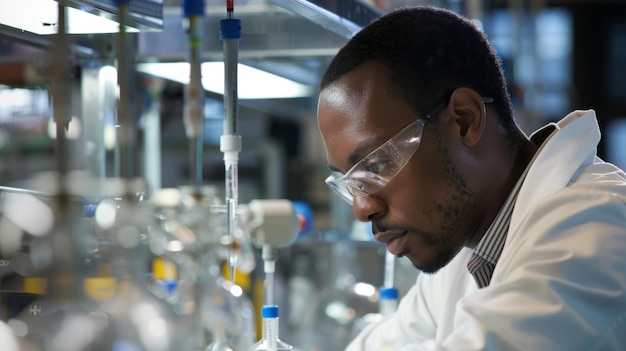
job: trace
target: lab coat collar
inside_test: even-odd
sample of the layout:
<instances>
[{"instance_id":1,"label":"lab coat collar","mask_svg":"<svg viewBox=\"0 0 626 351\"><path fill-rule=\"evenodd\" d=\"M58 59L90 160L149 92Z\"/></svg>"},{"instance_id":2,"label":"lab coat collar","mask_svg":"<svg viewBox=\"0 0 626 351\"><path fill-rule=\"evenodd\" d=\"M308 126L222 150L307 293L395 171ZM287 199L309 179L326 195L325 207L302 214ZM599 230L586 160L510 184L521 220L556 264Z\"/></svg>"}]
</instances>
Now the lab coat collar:
<instances>
[{"instance_id":1,"label":"lab coat collar","mask_svg":"<svg viewBox=\"0 0 626 351\"><path fill-rule=\"evenodd\" d=\"M554 130L538 150L531 165L516 202L511 221L511 227L516 228L519 221L523 219L530 208L539 200L552 194L565 187L575 175L581 166L593 163L600 137L600 131L594 110L573 111L558 122L549 124ZM546 127L544 127L533 134L540 132Z\"/></svg>"}]
</instances>

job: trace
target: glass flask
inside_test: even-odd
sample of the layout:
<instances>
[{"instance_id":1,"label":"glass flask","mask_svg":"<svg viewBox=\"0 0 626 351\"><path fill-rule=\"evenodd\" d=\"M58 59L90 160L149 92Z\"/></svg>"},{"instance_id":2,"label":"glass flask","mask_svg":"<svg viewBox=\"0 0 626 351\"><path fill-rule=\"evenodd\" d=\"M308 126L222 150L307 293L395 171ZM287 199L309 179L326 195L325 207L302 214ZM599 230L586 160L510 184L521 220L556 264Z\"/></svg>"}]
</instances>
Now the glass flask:
<instances>
[{"instance_id":1,"label":"glass flask","mask_svg":"<svg viewBox=\"0 0 626 351\"><path fill-rule=\"evenodd\" d=\"M178 273L176 287L172 290L163 292L162 285L157 285L168 302L175 306L175 310L185 311L194 322L195 349L219 351L233 350L242 351L248 350L254 341L254 316L251 304L241 288L221 276L219 266L226 258L218 253L231 243L220 238L224 231L214 211L215 206L220 206L213 187L203 187L199 189L192 187L161 189L153 198L157 222L152 231L152 249L155 254L176 265Z\"/></svg>"},{"instance_id":2,"label":"glass flask","mask_svg":"<svg viewBox=\"0 0 626 351\"><path fill-rule=\"evenodd\" d=\"M48 239L36 244L43 247L36 250L39 258L45 250L53 254L49 271L49 295L27 308L25 313L11 323L13 327L24 338L46 351L75 351L118 350L151 351L191 350L187 336L189 322L176 313L171 306L145 287L149 250L145 240L148 215L131 196L118 199L105 199L99 203L95 213L94 234L79 225L84 222L80 216L55 216L56 223ZM110 267L99 271L93 267Z\"/></svg>"},{"instance_id":3,"label":"glass flask","mask_svg":"<svg viewBox=\"0 0 626 351\"><path fill-rule=\"evenodd\" d=\"M317 299L310 302L308 311L301 311L302 315L312 314L314 316L311 325L311 329L297 332L296 339L300 342L299 347L304 349L335 350L343 350L362 328L363 323L373 314L378 312L377 288L372 285L359 281L357 277L360 267L356 265L358 252L354 242L346 240L340 240L327 247L331 252L330 260L326 263L330 269L325 269L323 278L328 280L328 286L317 294Z\"/></svg>"},{"instance_id":4,"label":"glass flask","mask_svg":"<svg viewBox=\"0 0 626 351\"><path fill-rule=\"evenodd\" d=\"M241 287L220 276L218 267L212 266L211 273L215 279L207 279L203 287L203 295L200 306L203 325L211 332L210 343L204 350L208 351L225 351L229 350L240 351L246 351L251 350L256 337L253 306Z\"/></svg>"}]
</instances>

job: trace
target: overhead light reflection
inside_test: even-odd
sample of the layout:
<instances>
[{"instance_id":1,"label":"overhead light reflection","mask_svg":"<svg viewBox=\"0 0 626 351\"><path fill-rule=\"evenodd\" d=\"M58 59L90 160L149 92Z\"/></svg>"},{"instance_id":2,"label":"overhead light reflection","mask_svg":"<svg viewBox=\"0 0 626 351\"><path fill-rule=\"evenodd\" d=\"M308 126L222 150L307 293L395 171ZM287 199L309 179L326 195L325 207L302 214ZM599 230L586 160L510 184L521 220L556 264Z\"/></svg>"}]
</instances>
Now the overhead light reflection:
<instances>
[{"instance_id":1,"label":"overhead light reflection","mask_svg":"<svg viewBox=\"0 0 626 351\"><path fill-rule=\"evenodd\" d=\"M304 97L311 96L313 90L310 86L261 70L242 64L238 64L238 99L257 99L290 98ZM137 66L137 70L144 73L165 79L175 81L184 84L189 84L189 64L185 62L164 62L162 63L142 63ZM204 88L209 91L220 94L224 94L224 66L223 62L206 62L202 64L202 83Z\"/></svg>"},{"instance_id":2,"label":"overhead light reflection","mask_svg":"<svg viewBox=\"0 0 626 351\"><path fill-rule=\"evenodd\" d=\"M354 288L354 292L358 295L367 297L374 296L376 293L376 289L373 285L361 282L359 282L355 284Z\"/></svg>"},{"instance_id":3,"label":"overhead light reflection","mask_svg":"<svg viewBox=\"0 0 626 351\"><path fill-rule=\"evenodd\" d=\"M26 194L9 197L6 199L5 216L19 227L33 235L41 237L48 233L52 229L54 222L54 215L52 210L48 205L38 198L32 195ZM32 218L38 218L34 222Z\"/></svg>"},{"instance_id":4,"label":"overhead light reflection","mask_svg":"<svg viewBox=\"0 0 626 351\"><path fill-rule=\"evenodd\" d=\"M242 296L243 292L243 291L241 287L237 285L233 285L230 290L231 294L236 297L238 297Z\"/></svg>"},{"instance_id":5,"label":"overhead light reflection","mask_svg":"<svg viewBox=\"0 0 626 351\"><path fill-rule=\"evenodd\" d=\"M107 230L113 227L115 223L117 211L117 204L113 200L105 199L99 203L96 209L95 214L95 221L98 226L102 229Z\"/></svg>"},{"instance_id":6,"label":"overhead light reflection","mask_svg":"<svg viewBox=\"0 0 626 351\"><path fill-rule=\"evenodd\" d=\"M4 1L0 13L0 23L25 31L31 32L40 35L48 35L57 33L58 9L58 2L53 0L22 0L18 1ZM70 34L81 34L114 33L119 31L119 24L115 21L70 7L66 7L67 21L67 32ZM131 27L127 27L127 32L138 32L139 30Z\"/></svg>"},{"instance_id":7,"label":"overhead light reflection","mask_svg":"<svg viewBox=\"0 0 626 351\"><path fill-rule=\"evenodd\" d=\"M66 128L66 133L65 135L67 139L74 140L79 138L82 130L82 126L81 121L78 117L72 116ZM51 117L48 121L47 130L48 136L53 139L56 139L57 135L57 128L55 120Z\"/></svg>"}]
</instances>

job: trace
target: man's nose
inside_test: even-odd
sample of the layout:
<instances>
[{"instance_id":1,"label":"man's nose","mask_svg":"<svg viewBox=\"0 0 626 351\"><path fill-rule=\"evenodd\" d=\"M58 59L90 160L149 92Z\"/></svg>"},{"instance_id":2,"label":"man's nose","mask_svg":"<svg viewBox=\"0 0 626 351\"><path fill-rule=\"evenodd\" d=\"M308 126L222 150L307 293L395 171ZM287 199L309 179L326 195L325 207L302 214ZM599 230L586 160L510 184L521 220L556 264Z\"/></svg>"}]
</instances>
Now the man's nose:
<instances>
[{"instance_id":1,"label":"man's nose","mask_svg":"<svg viewBox=\"0 0 626 351\"><path fill-rule=\"evenodd\" d=\"M353 213L356 219L360 221L365 222L371 221L375 219L384 213L386 204L379 198L375 196L362 194L358 192L354 192L353 197Z\"/></svg>"}]
</instances>

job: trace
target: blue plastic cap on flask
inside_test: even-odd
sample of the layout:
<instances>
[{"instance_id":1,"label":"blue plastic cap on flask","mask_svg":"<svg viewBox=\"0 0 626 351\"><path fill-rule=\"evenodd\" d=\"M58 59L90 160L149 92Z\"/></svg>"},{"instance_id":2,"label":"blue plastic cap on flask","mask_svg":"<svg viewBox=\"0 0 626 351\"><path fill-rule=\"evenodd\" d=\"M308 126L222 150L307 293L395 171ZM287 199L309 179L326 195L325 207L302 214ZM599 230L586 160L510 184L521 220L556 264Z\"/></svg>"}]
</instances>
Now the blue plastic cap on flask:
<instances>
[{"instance_id":1,"label":"blue plastic cap on flask","mask_svg":"<svg viewBox=\"0 0 626 351\"><path fill-rule=\"evenodd\" d=\"M187 17L196 16L200 16L204 15L205 4L204 0L183 0L183 6L184 16Z\"/></svg>"},{"instance_id":2,"label":"blue plastic cap on flask","mask_svg":"<svg viewBox=\"0 0 626 351\"><path fill-rule=\"evenodd\" d=\"M83 205L83 216L86 217L94 217L96 212L97 206L96 204L87 204Z\"/></svg>"},{"instance_id":3,"label":"blue plastic cap on flask","mask_svg":"<svg viewBox=\"0 0 626 351\"><path fill-rule=\"evenodd\" d=\"M383 300L387 300L398 299L399 295L399 292L397 288L391 287L384 287L379 290L380 299Z\"/></svg>"},{"instance_id":4,"label":"blue plastic cap on flask","mask_svg":"<svg viewBox=\"0 0 626 351\"><path fill-rule=\"evenodd\" d=\"M262 318L278 318L279 315L279 311L278 306L274 305L263 305L262 308L261 314Z\"/></svg>"}]
</instances>

